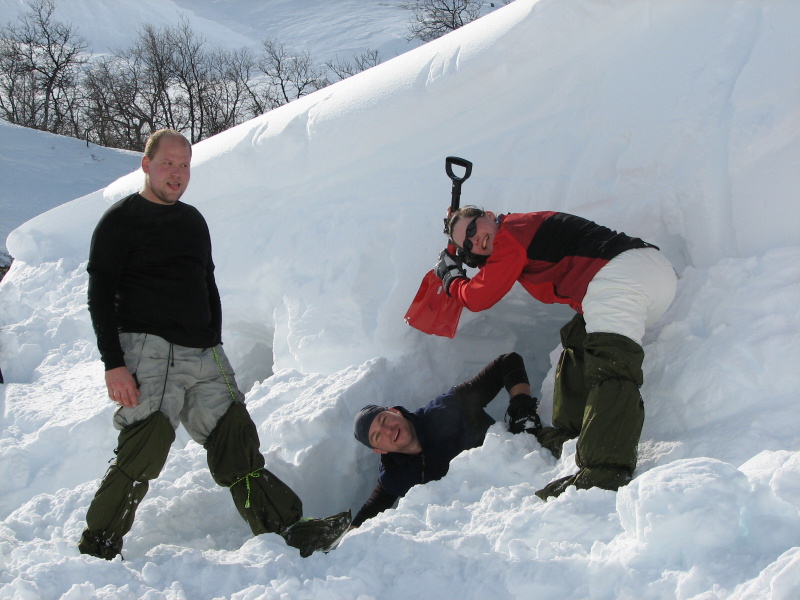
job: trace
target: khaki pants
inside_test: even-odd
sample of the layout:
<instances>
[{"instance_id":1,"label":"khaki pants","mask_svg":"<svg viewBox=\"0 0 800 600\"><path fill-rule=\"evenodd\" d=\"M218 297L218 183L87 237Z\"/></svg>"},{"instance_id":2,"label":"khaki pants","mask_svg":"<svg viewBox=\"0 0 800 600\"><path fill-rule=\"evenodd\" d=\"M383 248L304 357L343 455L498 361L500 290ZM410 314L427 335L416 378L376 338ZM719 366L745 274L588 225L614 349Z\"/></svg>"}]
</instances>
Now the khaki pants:
<instances>
[{"instance_id":1,"label":"khaki pants","mask_svg":"<svg viewBox=\"0 0 800 600\"><path fill-rule=\"evenodd\" d=\"M197 444L204 444L219 420L228 410L232 403L243 401L244 397L236 385L233 370L221 346L204 349L189 348L171 344L162 338L151 334L121 333L120 339L127 367L140 384L140 395L136 407L119 406L114 415L114 426L121 430L143 420L155 412L161 412L167 417L175 430L181 422Z\"/></svg>"},{"instance_id":2,"label":"khaki pants","mask_svg":"<svg viewBox=\"0 0 800 600\"><path fill-rule=\"evenodd\" d=\"M233 371L220 346L215 349L193 349L173 345L156 336L141 334L120 334L126 365L139 382L140 394L137 407L118 407L113 418L114 426L120 430L115 463L108 469L87 513L87 527L79 544L81 552L112 559L122 549L122 538L132 527L137 507L148 491L149 481L158 477L165 463L179 423L183 423L190 435L207 450L209 467L216 482L229 488L237 509L256 535L267 532L279 533L302 518L302 503L292 489L265 469L256 428L243 402L243 395L236 386Z\"/></svg>"}]
</instances>

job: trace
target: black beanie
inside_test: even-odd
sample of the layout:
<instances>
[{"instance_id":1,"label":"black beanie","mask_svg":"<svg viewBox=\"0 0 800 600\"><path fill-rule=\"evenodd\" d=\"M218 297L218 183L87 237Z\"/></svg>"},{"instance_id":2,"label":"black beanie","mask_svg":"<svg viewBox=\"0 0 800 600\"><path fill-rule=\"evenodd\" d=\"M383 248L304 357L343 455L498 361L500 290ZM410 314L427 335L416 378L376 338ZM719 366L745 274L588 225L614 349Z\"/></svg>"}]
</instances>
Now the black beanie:
<instances>
[{"instance_id":1,"label":"black beanie","mask_svg":"<svg viewBox=\"0 0 800 600\"><path fill-rule=\"evenodd\" d=\"M376 416L382 412L389 410L388 407L373 405L367 405L358 412L354 420L354 435L356 439L367 447L372 448L369 442L369 431L372 423Z\"/></svg>"}]
</instances>

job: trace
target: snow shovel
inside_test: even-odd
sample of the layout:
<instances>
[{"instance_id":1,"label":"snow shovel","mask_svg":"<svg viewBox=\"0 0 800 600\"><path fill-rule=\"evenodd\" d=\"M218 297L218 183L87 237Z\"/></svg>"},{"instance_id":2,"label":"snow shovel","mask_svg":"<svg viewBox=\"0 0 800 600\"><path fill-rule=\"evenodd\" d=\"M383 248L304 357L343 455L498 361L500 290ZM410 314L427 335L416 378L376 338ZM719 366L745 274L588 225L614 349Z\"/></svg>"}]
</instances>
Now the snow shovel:
<instances>
[{"instance_id":1,"label":"snow shovel","mask_svg":"<svg viewBox=\"0 0 800 600\"><path fill-rule=\"evenodd\" d=\"M431 269L424 277L416 294L405 316L405 320L408 324L424 333L452 338L455 336L461 313L462 307L445 292L442 282ZM462 158L450 156L446 158L446 172L452 182L451 205L451 212L458 210L460 203L461 185L471 175L472 163ZM465 168L464 174L460 177L453 173L453 165ZM457 249L451 242L447 247L448 252L455 255Z\"/></svg>"}]
</instances>

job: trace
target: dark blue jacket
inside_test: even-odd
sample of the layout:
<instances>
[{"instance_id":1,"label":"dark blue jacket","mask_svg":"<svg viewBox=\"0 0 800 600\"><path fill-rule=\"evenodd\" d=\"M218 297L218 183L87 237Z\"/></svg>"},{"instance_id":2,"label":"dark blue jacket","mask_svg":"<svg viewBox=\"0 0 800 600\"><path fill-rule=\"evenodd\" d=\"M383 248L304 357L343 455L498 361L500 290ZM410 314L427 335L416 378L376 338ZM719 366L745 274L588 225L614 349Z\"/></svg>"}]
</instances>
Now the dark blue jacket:
<instances>
[{"instance_id":1,"label":"dark blue jacket","mask_svg":"<svg viewBox=\"0 0 800 600\"><path fill-rule=\"evenodd\" d=\"M413 455L393 452L382 454L378 482L370 497L353 520L353 525L357 527L366 520L389 508L413 486L442 478L447 474L451 460L465 450L480 446L489 427L495 422L484 410L503 388L509 390L519 383L529 383L522 358L519 354L513 352L498 357L486 366L480 373L470 380L452 388L413 413L400 406L395 407L413 424L422 449L422 453Z\"/></svg>"},{"instance_id":2,"label":"dark blue jacket","mask_svg":"<svg viewBox=\"0 0 800 600\"><path fill-rule=\"evenodd\" d=\"M397 497L403 496L415 485L443 478L448 471L450 461L463 451L482 445L487 429L495 422L483 409L484 405L476 394L466 398L457 393L454 386L447 393L440 395L423 407L412 413L398 406L398 410L414 425L423 453L415 455L395 453L382 454L378 481L388 493Z\"/></svg>"}]
</instances>

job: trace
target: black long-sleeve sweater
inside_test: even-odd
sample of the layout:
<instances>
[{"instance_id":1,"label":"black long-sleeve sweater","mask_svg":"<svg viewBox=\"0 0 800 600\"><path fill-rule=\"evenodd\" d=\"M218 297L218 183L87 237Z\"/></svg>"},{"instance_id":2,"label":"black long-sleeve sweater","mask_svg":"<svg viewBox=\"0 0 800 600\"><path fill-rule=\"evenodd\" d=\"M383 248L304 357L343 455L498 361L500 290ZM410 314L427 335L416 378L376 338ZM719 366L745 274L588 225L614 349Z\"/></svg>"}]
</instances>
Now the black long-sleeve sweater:
<instances>
[{"instance_id":1,"label":"black long-sleeve sweater","mask_svg":"<svg viewBox=\"0 0 800 600\"><path fill-rule=\"evenodd\" d=\"M180 202L170 205L155 204L136 193L121 200L108 209L99 222L93 234L87 270L89 274L88 305L102 360L107 370L125 365L118 332L151 333L183 347L210 348L221 342L221 303L214 277L210 235L205 220L195 207Z\"/></svg>"}]
</instances>

